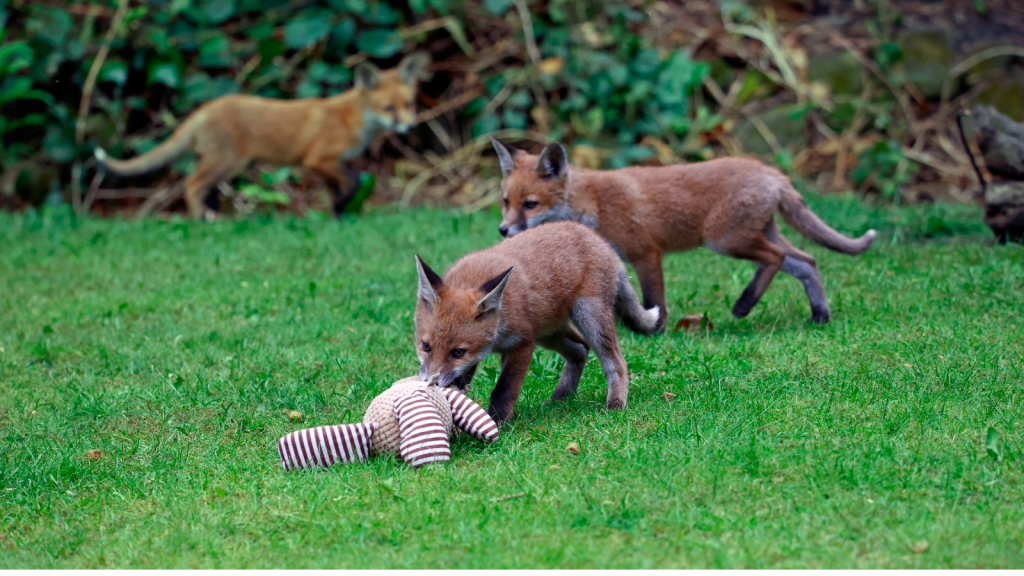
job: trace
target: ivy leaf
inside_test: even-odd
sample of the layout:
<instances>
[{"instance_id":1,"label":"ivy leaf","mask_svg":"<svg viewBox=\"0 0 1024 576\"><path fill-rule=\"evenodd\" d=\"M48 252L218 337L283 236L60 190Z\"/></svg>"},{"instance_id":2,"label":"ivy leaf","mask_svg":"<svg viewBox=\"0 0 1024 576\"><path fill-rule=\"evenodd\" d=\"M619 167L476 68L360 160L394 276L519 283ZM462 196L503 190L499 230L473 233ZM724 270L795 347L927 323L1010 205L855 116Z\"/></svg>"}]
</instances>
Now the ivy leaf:
<instances>
[{"instance_id":1,"label":"ivy leaf","mask_svg":"<svg viewBox=\"0 0 1024 576\"><path fill-rule=\"evenodd\" d=\"M230 52L230 43L227 37L221 34L218 34L203 41L199 48L199 53L198 64L202 67L229 67L232 63L232 58Z\"/></svg>"},{"instance_id":2,"label":"ivy leaf","mask_svg":"<svg viewBox=\"0 0 1024 576\"><path fill-rule=\"evenodd\" d=\"M500 129L501 123L497 116L492 113L488 113L480 116L472 125L472 132L474 137L491 133Z\"/></svg>"},{"instance_id":3,"label":"ivy leaf","mask_svg":"<svg viewBox=\"0 0 1024 576\"><path fill-rule=\"evenodd\" d=\"M355 34L356 28L355 21L351 18L346 17L341 20L331 28L328 48L336 52L340 52L346 48L351 42Z\"/></svg>"},{"instance_id":4,"label":"ivy leaf","mask_svg":"<svg viewBox=\"0 0 1024 576\"><path fill-rule=\"evenodd\" d=\"M62 44L71 30L73 22L70 14L62 9L37 4L32 6L31 13L25 24L26 31L30 37L39 37L55 47Z\"/></svg>"},{"instance_id":5,"label":"ivy leaf","mask_svg":"<svg viewBox=\"0 0 1024 576\"><path fill-rule=\"evenodd\" d=\"M503 112L502 119L506 128L524 130L527 126L526 116L521 112L511 109L507 109Z\"/></svg>"},{"instance_id":6,"label":"ivy leaf","mask_svg":"<svg viewBox=\"0 0 1024 576\"><path fill-rule=\"evenodd\" d=\"M231 78L221 77L211 78L207 73L199 72L188 76L183 83L183 97L180 102L183 107L190 107L202 102L206 102L218 97L239 92L238 86Z\"/></svg>"},{"instance_id":7,"label":"ivy leaf","mask_svg":"<svg viewBox=\"0 0 1024 576\"><path fill-rule=\"evenodd\" d=\"M288 48L297 49L302 48L312 43L318 42L327 36L331 29L331 12L321 9L310 9L302 12L286 24L284 31L284 43Z\"/></svg>"},{"instance_id":8,"label":"ivy leaf","mask_svg":"<svg viewBox=\"0 0 1024 576\"><path fill-rule=\"evenodd\" d=\"M384 58L389 57L397 53L402 49L404 42L401 38L395 31L386 29L370 29L359 34L356 43L357 48L379 58Z\"/></svg>"},{"instance_id":9,"label":"ivy leaf","mask_svg":"<svg viewBox=\"0 0 1024 576\"><path fill-rule=\"evenodd\" d=\"M73 160L77 152L77 148L73 141L65 134L61 127L57 125L50 125L43 140L43 149L44 155L50 158L57 163L64 164Z\"/></svg>"},{"instance_id":10,"label":"ivy leaf","mask_svg":"<svg viewBox=\"0 0 1024 576\"><path fill-rule=\"evenodd\" d=\"M367 10L360 14L364 20L370 23L381 25L392 25L398 22L399 18L399 13L385 3L377 1L369 5Z\"/></svg>"},{"instance_id":11,"label":"ivy leaf","mask_svg":"<svg viewBox=\"0 0 1024 576\"><path fill-rule=\"evenodd\" d=\"M234 16L236 9L234 0L209 0L205 7L203 15L208 22L212 24L219 24Z\"/></svg>"},{"instance_id":12,"label":"ivy leaf","mask_svg":"<svg viewBox=\"0 0 1024 576\"><path fill-rule=\"evenodd\" d=\"M25 43L21 41L15 41L0 47L0 77L13 74L32 65L34 58L34 53L30 47Z\"/></svg>"},{"instance_id":13,"label":"ivy leaf","mask_svg":"<svg viewBox=\"0 0 1024 576\"><path fill-rule=\"evenodd\" d=\"M494 15L501 16L514 4L513 0L484 0L483 5L486 10Z\"/></svg>"},{"instance_id":14,"label":"ivy leaf","mask_svg":"<svg viewBox=\"0 0 1024 576\"><path fill-rule=\"evenodd\" d=\"M113 60L108 60L102 64L99 76L101 82L111 82L119 86L123 86L127 80L128 74L127 64L121 61Z\"/></svg>"},{"instance_id":15,"label":"ivy leaf","mask_svg":"<svg viewBox=\"0 0 1024 576\"><path fill-rule=\"evenodd\" d=\"M632 63L632 68L637 75L644 76L650 76L657 72L661 65L661 59L656 49L646 48L640 51L634 59Z\"/></svg>"},{"instance_id":16,"label":"ivy leaf","mask_svg":"<svg viewBox=\"0 0 1024 576\"><path fill-rule=\"evenodd\" d=\"M179 84L180 79L176 65L168 62L157 62L150 65L147 74L147 83L150 85L157 84L161 84L170 88L176 88Z\"/></svg>"}]
</instances>

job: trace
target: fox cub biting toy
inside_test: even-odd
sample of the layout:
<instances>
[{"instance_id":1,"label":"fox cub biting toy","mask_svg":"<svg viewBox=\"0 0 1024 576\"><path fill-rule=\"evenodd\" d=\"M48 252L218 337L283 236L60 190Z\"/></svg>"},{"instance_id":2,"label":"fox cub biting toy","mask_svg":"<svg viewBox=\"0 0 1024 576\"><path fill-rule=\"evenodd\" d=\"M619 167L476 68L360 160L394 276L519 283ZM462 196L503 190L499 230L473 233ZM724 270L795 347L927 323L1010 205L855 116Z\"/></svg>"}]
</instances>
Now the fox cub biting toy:
<instances>
[{"instance_id":1,"label":"fox cub biting toy","mask_svg":"<svg viewBox=\"0 0 1024 576\"><path fill-rule=\"evenodd\" d=\"M455 429L461 430L479 439L493 443L499 434L496 424L482 408L456 389L438 387L411 376L397 382L372 401L366 412L363 423L325 426L295 431L280 438L277 444L282 466L287 470L317 466L328 467L338 462L361 462L370 456L396 452L409 465L417 468L430 462L447 462L450 458L450 438Z\"/></svg>"}]
</instances>

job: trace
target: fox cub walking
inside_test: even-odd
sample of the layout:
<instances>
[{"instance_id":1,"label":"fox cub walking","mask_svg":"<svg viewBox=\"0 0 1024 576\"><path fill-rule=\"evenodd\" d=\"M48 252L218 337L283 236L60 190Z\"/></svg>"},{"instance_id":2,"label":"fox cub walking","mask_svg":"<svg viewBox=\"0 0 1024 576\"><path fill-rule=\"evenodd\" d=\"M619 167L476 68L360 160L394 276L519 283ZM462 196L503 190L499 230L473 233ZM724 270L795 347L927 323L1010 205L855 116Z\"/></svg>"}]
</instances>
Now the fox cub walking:
<instances>
[{"instance_id":1,"label":"fox cub walking","mask_svg":"<svg viewBox=\"0 0 1024 576\"><path fill-rule=\"evenodd\" d=\"M625 267L607 242L587 227L567 221L530 230L488 249L466 255L455 263L442 279L416 256L419 284L415 321L416 346L421 362L420 377L425 380L436 379L438 385L465 388L471 381L478 365L491 352L502 353L501 371L490 399L489 413L497 420L509 420L537 344L560 353L566 363L551 399L560 400L576 391L590 348L596 353L608 382L607 405L609 409L625 407L630 377L616 337L616 315L631 331L647 334L655 331L659 309L643 310L630 282Z\"/></svg>"},{"instance_id":2,"label":"fox cub walking","mask_svg":"<svg viewBox=\"0 0 1024 576\"><path fill-rule=\"evenodd\" d=\"M215 211L219 205L217 186L242 171L250 161L257 159L282 165L305 166L321 176L332 190L335 213L340 215L355 192L355 182L343 169L342 161L358 157L378 134L391 129L404 134L416 120L415 100L419 82L427 77L430 60L428 54L417 52L408 56L395 68L382 72L370 63L359 64L354 71L355 87L346 92L329 98L314 98L286 101L247 95L227 95L206 103L187 118L166 141L142 156L128 160L116 160L99 148L94 152L100 165L112 173L123 176L141 175L167 165L192 148L199 156L198 167L185 183L185 199L192 217L199 218L208 215L203 200Z\"/></svg>"},{"instance_id":3,"label":"fox cub walking","mask_svg":"<svg viewBox=\"0 0 1024 576\"><path fill-rule=\"evenodd\" d=\"M634 267L640 280L645 307L657 306L661 312L657 328L663 329L667 318L662 262L664 252L689 250L703 245L720 254L753 261L759 267L733 308L733 314L740 319L750 313L780 269L801 281L810 300L813 322L825 324L831 315L814 257L796 248L780 233L775 220L776 213L800 233L830 250L856 256L869 248L876 234L873 229L857 239L847 238L821 221L807 206L786 177L777 170L752 159L726 158L693 164L658 167L634 167L611 171L588 170L569 166L564 148L553 142L536 157L493 138L503 174L502 222L499 229L502 235L513 236L542 223L557 220L572 220L588 225L610 241Z\"/></svg>"}]
</instances>

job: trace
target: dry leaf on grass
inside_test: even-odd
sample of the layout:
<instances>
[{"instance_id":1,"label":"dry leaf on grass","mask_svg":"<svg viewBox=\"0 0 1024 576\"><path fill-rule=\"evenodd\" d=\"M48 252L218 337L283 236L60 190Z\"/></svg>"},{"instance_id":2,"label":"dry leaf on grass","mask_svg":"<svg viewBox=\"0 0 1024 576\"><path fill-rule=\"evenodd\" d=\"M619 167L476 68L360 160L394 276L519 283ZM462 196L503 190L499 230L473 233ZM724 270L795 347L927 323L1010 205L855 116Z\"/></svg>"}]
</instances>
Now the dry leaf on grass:
<instances>
[{"instance_id":1,"label":"dry leaf on grass","mask_svg":"<svg viewBox=\"0 0 1024 576\"><path fill-rule=\"evenodd\" d=\"M704 315L686 315L675 326L674 331L679 331L680 327L684 329L684 331L689 332L701 329L702 321L707 317ZM714 326L710 319L706 319L706 326L708 330L714 330Z\"/></svg>"},{"instance_id":2,"label":"dry leaf on grass","mask_svg":"<svg viewBox=\"0 0 1024 576\"><path fill-rule=\"evenodd\" d=\"M570 453L574 455L580 454L580 445L576 442L572 442L567 445L566 450Z\"/></svg>"},{"instance_id":3,"label":"dry leaf on grass","mask_svg":"<svg viewBox=\"0 0 1024 576\"><path fill-rule=\"evenodd\" d=\"M665 401L671 402L676 396L675 394L665 391L662 396Z\"/></svg>"},{"instance_id":4,"label":"dry leaf on grass","mask_svg":"<svg viewBox=\"0 0 1024 576\"><path fill-rule=\"evenodd\" d=\"M290 421L297 422L304 420L304 415L301 411L292 410L288 412L288 417Z\"/></svg>"},{"instance_id":5,"label":"dry leaf on grass","mask_svg":"<svg viewBox=\"0 0 1024 576\"><path fill-rule=\"evenodd\" d=\"M103 454L101 450L95 449L85 451L84 456L85 458L90 460L97 461L101 459Z\"/></svg>"},{"instance_id":6,"label":"dry leaf on grass","mask_svg":"<svg viewBox=\"0 0 1024 576\"><path fill-rule=\"evenodd\" d=\"M931 544L926 540L922 540L915 543L912 548L912 552L915 554L920 554L928 550Z\"/></svg>"}]
</instances>

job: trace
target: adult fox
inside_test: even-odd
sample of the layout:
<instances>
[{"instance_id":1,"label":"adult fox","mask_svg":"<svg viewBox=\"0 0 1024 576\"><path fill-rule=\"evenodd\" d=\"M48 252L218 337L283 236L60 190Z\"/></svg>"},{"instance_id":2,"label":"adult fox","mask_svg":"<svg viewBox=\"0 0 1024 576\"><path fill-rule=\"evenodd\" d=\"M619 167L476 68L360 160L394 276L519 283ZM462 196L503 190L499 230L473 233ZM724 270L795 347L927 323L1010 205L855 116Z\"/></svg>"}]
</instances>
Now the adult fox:
<instances>
[{"instance_id":1,"label":"adult fox","mask_svg":"<svg viewBox=\"0 0 1024 576\"><path fill-rule=\"evenodd\" d=\"M540 223L557 220L573 220L589 226L608 239L633 266L639 278L645 307L657 306L661 311L658 327L663 330L667 318L662 263L662 253L694 249L702 245L719 254L754 261L759 268L733 307L733 315L743 319L760 299L779 270L800 279L810 300L813 322L827 324L831 314L814 257L796 248L781 235L775 220L776 213L805 236L828 249L856 256L869 248L877 233L873 230L854 240L825 225L807 206L786 177L777 170L749 158L724 158L705 162L657 167L634 167L610 171L589 170L569 166L565 149L558 143L549 143L537 157L492 138L503 174L502 222L498 231L504 236L513 236Z\"/></svg>"},{"instance_id":2,"label":"adult fox","mask_svg":"<svg viewBox=\"0 0 1024 576\"><path fill-rule=\"evenodd\" d=\"M388 130L406 133L416 118L415 100L420 80L427 78L430 59L426 53L416 52L403 59L396 68L381 72L374 64L363 63L354 68L354 88L336 96L285 101L248 95L227 95L208 102L190 115L174 132L171 137L146 154L129 160L112 159L103 149L96 148L95 155L102 168L121 176L141 175L167 165L192 148L199 156L198 167L185 183L185 199L192 217L199 218L210 215L204 205L204 196L211 210L219 209L218 185L236 175L255 159L283 165L304 166L321 176L332 190L334 212L340 215L354 194L357 183L345 172L342 162L358 157L378 134Z\"/></svg>"},{"instance_id":3,"label":"adult fox","mask_svg":"<svg viewBox=\"0 0 1024 576\"><path fill-rule=\"evenodd\" d=\"M415 322L416 348L421 361L420 378L443 386L467 387L479 362L492 352L502 353L501 371L490 399L489 413L498 421L508 421L519 394L537 344L563 355L565 365L551 399L559 400L575 392L588 357L588 347L597 354L608 383L607 408L612 409L626 406L629 383L628 369L618 346L615 319L617 315L631 331L647 334L654 332L659 315L657 309L643 310L630 282L626 269L610 245L590 228L571 222L559 222L529 230L488 249L466 255L451 267L442 279L416 256L419 283Z\"/></svg>"}]
</instances>

